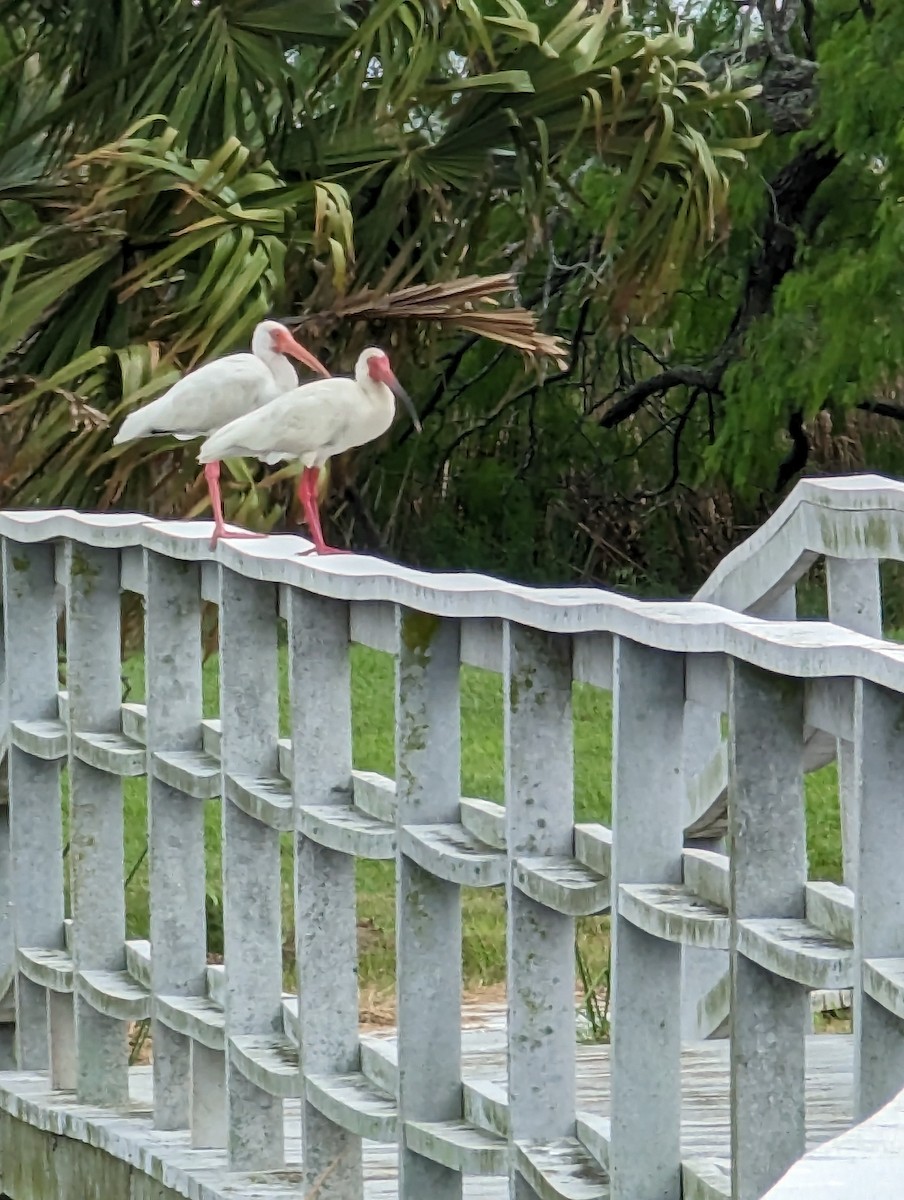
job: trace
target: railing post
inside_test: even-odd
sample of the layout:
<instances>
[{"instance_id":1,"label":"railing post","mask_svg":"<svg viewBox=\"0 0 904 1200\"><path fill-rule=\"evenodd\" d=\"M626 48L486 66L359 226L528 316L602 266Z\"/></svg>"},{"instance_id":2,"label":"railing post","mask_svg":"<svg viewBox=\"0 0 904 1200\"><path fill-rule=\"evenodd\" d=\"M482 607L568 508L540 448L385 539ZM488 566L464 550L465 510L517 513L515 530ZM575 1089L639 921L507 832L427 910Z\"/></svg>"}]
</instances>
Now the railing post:
<instances>
[{"instance_id":1,"label":"railing post","mask_svg":"<svg viewBox=\"0 0 904 1200\"><path fill-rule=\"evenodd\" d=\"M683 1040L696 1041L718 1035L725 1022L701 1021L700 1004L719 982L727 976L729 960L727 951L686 945L681 947L681 1031ZM684 705L682 771L685 781L689 781L711 763L720 753L722 743L721 730L721 712L688 699ZM724 838L696 839L694 844L701 848L725 853Z\"/></svg>"},{"instance_id":2,"label":"railing post","mask_svg":"<svg viewBox=\"0 0 904 1200\"><path fill-rule=\"evenodd\" d=\"M850 560L828 557L826 563L829 620L846 628L877 638L882 636L881 586L878 559ZM856 770L854 749L851 743L843 739L837 740L838 783L842 834L843 878L846 885L856 891L859 829Z\"/></svg>"},{"instance_id":3,"label":"railing post","mask_svg":"<svg viewBox=\"0 0 904 1200\"><path fill-rule=\"evenodd\" d=\"M0 991L4 992L0 997L0 1071L16 1069L14 1009L15 1005L15 942L13 920L13 891L9 817L8 764L4 761L0 766ZM3 671L2 639L0 639L0 671ZM5 991L2 985L4 979L9 981L9 990Z\"/></svg>"},{"instance_id":4,"label":"railing post","mask_svg":"<svg viewBox=\"0 0 904 1200\"><path fill-rule=\"evenodd\" d=\"M856 775L855 782L860 825L854 936L856 970L854 984L855 1061L854 1065L855 1121L865 1120L895 1096L904 1086L904 1033L900 1019L865 993L863 985L863 960L904 958L904 870L901 851L904 846L904 807L902 803L902 780L904 776L904 697L860 679L855 682L854 722Z\"/></svg>"},{"instance_id":5,"label":"railing post","mask_svg":"<svg viewBox=\"0 0 904 1200\"><path fill-rule=\"evenodd\" d=\"M437 878L408 858L400 849L397 855L397 973L400 1136L399 1191L400 1200L461 1200L462 1175L411 1150L405 1143L404 1121L450 1121L461 1116L460 1054L461 988L461 926L460 889L454 884ZM396 690L397 828L435 823L456 823L460 818L459 624L400 608Z\"/></svg>"},{"instance_id":6,"label":"railing post","mask_svg":"<svg viewBox=\"0 0 904 1200\"><path fill-rule=\"evenodd\" d=\"M237 1035L274 1033L281 1022L282 983L279 832L245 813L228 798L230 775L273 777L278 771L278 725L277 588L220 568L220 698L221 730L224 942L227 1052L226 1063L229 1162L232 1169L261 1170L283 1167L283 1103L249 1081L234 1064L229 1039Z\"/></svg>"},{"instance_id":7,"label":"railing post","mask_svg":"<svg viewBox=\"0 0 904 1200\"><path fill-rule=\"evenodd\" d=\"M62 826L59 761L45 761L18 748L10 738L7 751L8 762L11 865L10 883L12 908L10 925L17 947L63 948L63 905ZM3 540L3 598L6 710L7 721L57 720L58 648L53 544L17 545ZM71 1021L50 1021L52 1003L47 991L19 973L16 986L16 1030L18 1066L22 1070L47 1069L53 1060L52 1075L56 1086L73 1088L73 1046L60 1044L71 1023L72 997L61 997L61 1006L69 1011Z\"/></svg>"},{"instance_id":8,"label":"railing post","mask_svg":"<svg viewBox=\"0 0 904 1200\"><path fill-rule=\"evenodd\" d=\"M145 654L147 713L150 925L152 990L155 995L198 995L204 992L206 958L204 801L193 799L154 776L154 753L195 750L200 747L201 695L200 575L198 563L170 559L160 553L146 553ZM191 1071L191 1040L154 1020L153 1029L154 1122L159 1130L190 1127Z\"/></svg>"},{"instance_id":9,"label":"railing post","mask_svg":"<svg viewBox=\"0 0 904 1200\"><path fill-rule=\"evenodd\" d=\"M355 857L328 848L295 833L295 925L299 1014L300 1071L304 1075L351 1073L359 1068ZM348 605L287 588L293 759L293 798L296 811L300 805L328 806L347 802L352 776L351 692ZM324 1200L361 1200L363 1192L362 1139L339 1126L303 1098L302 1112L304 1195Z\"/></svg>"},{"instance_id":10,"label":"railing post","mask_svg":"<svg viewBox=\"0 0 904 1200\"><path fill-rule=\"evenodd\" d=\"M505 810L508 863L507 896L508 917L507 944L508 1070L510 1137L513 1143L573 1137L576 1111L575 1058L574 919L541 905L516 887L518 858L551 855L573 855L573 792L572 643L568 637L543 633L508 622L504 624ZM534 1189L520 1173L512 1153L512 1195L522 1200L534 1197Z\"/></svg>"},{"instance_id":11,"label":"railing post","mask_svg":"<svg viewBox=\"0 0 904 1200\"><path fill-rule=\"evenodd\" d=\"M739 950L739 921L751 918L803 918L807 869L805 816L803 790L803 685L797 681L772 675L735 660L731 668L729 818L731 922L731 1155L733 1200L757 1200L805 1151L805 1034L811 1024L807 990L744 957Z\"/></svg>"},{"instance_id":12,"label":"railing post","mask_svg":"<svg viewBox=\"0 0 904 1200\"><path fill-rule=\"evenodd\" d=\"M684 693L684 660L680 654L665 654L616 637L613 679L613 894L611 1139L610 1168L613 1200L678 1200L680 1195L681 1035L681 947L636 928L617 911L620 884L681 883L683 831L686 803L682 770Z\"/></svg>"},{"instance_id":13,"label":"railing post","mask_svg":"<svg viewBox=\"0 0 904 1200\"><path fill-rule=\"evenodd\" d=\"M73 923L72 940L75 975L75 1025L77 1052L77 1095L83 1103L115 1106L128 1100L128 1046L125 1022L98 1012L79 994L77 979L82 970L122 970L125 964L125 911L123 877L123 807L121 778L80 760L71 745L78 733L121 733L120 553L71 543L67 544L66 618L70 741L69 768L70 792L70 874Z\"/></svg>"}]
</instances>

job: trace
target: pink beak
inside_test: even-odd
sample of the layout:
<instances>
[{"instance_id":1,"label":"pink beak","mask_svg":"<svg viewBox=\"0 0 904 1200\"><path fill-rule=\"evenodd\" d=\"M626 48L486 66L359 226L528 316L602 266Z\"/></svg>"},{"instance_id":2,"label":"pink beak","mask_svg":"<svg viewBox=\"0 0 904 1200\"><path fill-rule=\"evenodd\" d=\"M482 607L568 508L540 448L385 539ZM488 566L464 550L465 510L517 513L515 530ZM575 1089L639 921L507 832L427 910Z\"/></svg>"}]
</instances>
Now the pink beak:
<instances>
[{"instance_id":1,"label":"pink beak","mask_svg":"<svg viewBox=\"0 0 904 1200\"><path fill-rule=\"evenodd\" d=\"M326 378L330 378L330 373L316 357L298 342L290 333L286 332L285 336L280 339L280 352L289 355L301 362L310 369Z\"/></svg>"}]
</instances>

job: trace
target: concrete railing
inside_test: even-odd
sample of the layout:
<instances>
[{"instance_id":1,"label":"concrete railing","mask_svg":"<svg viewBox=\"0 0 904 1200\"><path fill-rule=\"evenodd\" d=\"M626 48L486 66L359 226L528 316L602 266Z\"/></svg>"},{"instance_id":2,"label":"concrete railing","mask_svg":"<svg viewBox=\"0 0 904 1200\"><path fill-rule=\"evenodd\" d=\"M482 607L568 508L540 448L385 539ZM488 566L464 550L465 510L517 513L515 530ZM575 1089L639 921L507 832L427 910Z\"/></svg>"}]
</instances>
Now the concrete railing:
<instances>
[{"instance_id":1,"label":"concrete railing","mask_svg":"<svg viewBox=\"0 0 904 1200\"><path fill-rule=\"evenodd\" d=\"M835 624L877 637L882 635L882 609L879 560L904 560L904 487L877 475L801 481L780 509L749 538L727 556L693 598L698 601L718 604L737 611L775 619L793 619L797 614L795 586L817 561L825 561L828 618ZM704 756L697 796L698 814L695 832L711 833L723 826L727 809L726 790L727 770ZM806 770L815 770L836 759L836 742L823 731L808 727L805 737ZM852 835L857 823L852 813L850 830L845 828L845 878L848 882L855 854ZM719 719L709 716L709 747L719 743ZM846 775L843 746L840 761L842 777ZM843 777L842 793L849 790Z\"/></svg>"},{"instance_id":2,"label":"concrete railing","mask_svg":"<svg viewBox=\"0 0 904 1200\"><path fill-rule=\"evenodd\" d=\"M590 1200L763 1195L807 1150L804 1057L813 991L851 987L857 1014L853 1076L856 1120L867 1118L904 1088L904 811L898 799L904 762L904 648L838 625L762 619L703 602L646 603L591 589L530 589L471 574L428 574L368 558L297 559L304 541L284 536L207 548L208 527L112 515L0 513L9 797L0 820L0 981L15 980L15 1061L0 1073L1 1119L95 1147L184 1197L290 1194L357 1200L363 1195L362 1139L397 1146L400 1197L460 1197L463 1176L506 1176L510 1196ZM728 952L731 966L730 1175L681 1153L682 960L698 948ZM508 909L506 1088L462 1078L460 888L504 888ZM856 890L807 881L803 790L805 730L817 729L851 747L858 817ZM355 860L394 859L397 891L397 1049L390 1057L357 1029ZM576 1087L574 919L607 911L614 896L609 1120L580 1107ZM501 671L505 680L505 806L460 796L459 664ZM396 657L396 778L352 770L349 646L359 641ZM574 823L571 692L575 679L613 692L612 827ZM727 854L685 842L695 812L686 781L699 745L694 711L728 714ZM148 778L150 943L124 940L122 778ZM225 966L206 965L203 800L221 797ZM121 592L144 597L146 706L121 704ZM282 995L280 834L294 833L297 998ZM130 1122L127 1024L150 1017L154 1050L147 1120ZM219 608L220 720L201 717L201 606L205 599ZM291 732L278 737L278 662L281 619L287 626ZM71 923L65 918L61 768L67 766ZM66 691L60 695L56 587L65 588ZM283 1120L298 1107L300 1147ZM2 1162L0 1184L17 1200L9 1168ZM847 1194L859 1197L855 1155Z\"/></svg>"},{"instance_id":3,"label":"concrete railing","mask_svg":"<svg viewBox=\"0 0 904 1200\"><path fill-rule=\"evenodd\" d=\"M898 482L874 475L801 480L778 511L722 561L693 599L772 619L794 619L797 613L796 585L815 563L822 561L827 589L826 608L832 623L873 636L882 636L882 602L879 564L882 559L904 561L904 490ZM728 747L722 736L723 714L689 703L686 718L688 757L686 763L693 814L688 836L718 849L727 823ZM804 729L804 760L807 773L838 761L844 882L853 887L856 864L856 834L858 826L852 746L821 729L809 726ZM727 955L706 954L687 957L686 993L696 988L699 997L696 1009L686 1006L686 1035L707 1037L726 1026L729 993ZM850 993L831 991L814 997L815 1007L831 1010L850 1005Z\"/></svg>"}]
</instances>

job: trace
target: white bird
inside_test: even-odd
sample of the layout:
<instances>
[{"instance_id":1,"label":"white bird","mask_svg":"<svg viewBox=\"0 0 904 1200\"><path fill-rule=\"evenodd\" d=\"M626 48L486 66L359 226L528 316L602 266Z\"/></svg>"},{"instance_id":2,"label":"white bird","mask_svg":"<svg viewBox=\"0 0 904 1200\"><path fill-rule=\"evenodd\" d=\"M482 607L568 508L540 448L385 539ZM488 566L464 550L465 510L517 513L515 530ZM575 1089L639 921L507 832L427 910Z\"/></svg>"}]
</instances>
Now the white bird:
<instances>
[{"instance_id":1,"label":"white bird","mask_svg":"<svg viewBox=\"0 0 904 1200\"><path fill-rule=\"evenodd\" d=\"M395 414L395 396L405 404L419 433L421 428L413 403L394 375L387 355L378 348L366 348L357 359L354 379L338 377L310 382L284 394L263 407L223 426L202 444L198 458L204 464L232 456L253 457L269 464L296 459L304 465L298 492L315 548L304 553L348 553L326 545L320 523L316 491L320 468L330 457L378 438L390 427Z\"/></svg>"},{"instance_id":2,"label":"white bird","mask_svg":"<svg viewBox=\"0 0 904 1200\"><path fill-rule=\"evenodd\" d=\"M300 345L284 325L273 319L257 324L253 334L250 353L236 353L207 364L188 374L160 397L128 416L112 442L118 444L144 437L169 435L184 441L207 436L238 418L253 412L298 385L296 371L286 356L291 356L328 379L329 373L313 354ZM204 470L214 516L214 529L211 546L221 537L257 537L262 535L244 531L228 531L224 523L219 482L220 461L207 461Z\"/></svg>"}]
</instances>

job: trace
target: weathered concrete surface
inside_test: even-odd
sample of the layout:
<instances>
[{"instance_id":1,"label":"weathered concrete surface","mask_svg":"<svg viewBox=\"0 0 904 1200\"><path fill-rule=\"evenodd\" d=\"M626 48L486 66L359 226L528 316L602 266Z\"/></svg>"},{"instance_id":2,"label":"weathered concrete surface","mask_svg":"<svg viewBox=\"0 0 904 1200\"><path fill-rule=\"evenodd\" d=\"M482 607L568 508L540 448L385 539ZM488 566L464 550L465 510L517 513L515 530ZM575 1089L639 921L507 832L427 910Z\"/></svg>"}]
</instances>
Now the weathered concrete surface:
<instances>
[{"instance_id":1,"label":"weathered concrete surface","mask_svg":"<svg viewBox=\"0 0 904 1200\"><path fill-rule=\"evenodd\" d=\"M151 1179L144 1173L93 1146L38 1129L5 1113L0 1114L0 1200L179 1200L179 1194Z\"/></svg>"},{"instance_id":2,"label":"weathered concrete surface","mask_svg":"<svg viewBox=\"0 0 904 1200\"><path fill-rule=\"evenodd\" d=\"M765 1196L764 1200L871 1200L897 1200L904 1190L904 1096L899 1095L868 1120L812 1151L793 1166Z\"/></svg>"},{"instance_id":3,"label":"weathered concrete surface","mask_svg":"<svg viewBox=\"0 0 904 1200\"><path fill-rule=\"evenodd\" d=\"M495 1200L505 1181L459 1178L468 1163L508 1170L509 1195L528 1200L718 1200L735 1176L734 1200L755 1200L793 1158L850 1125L852 1073L864 1116L903 1085L899 770L886 764L900 733L904 648L876 638L877 558L904 556L904 483L829 481L802 493L695 602L646 603L590 589L529 589L474 575L428 574L373 560L307 561L291 536L209 549L205 527L110 515L0 513L9 576L41 561L43 671L24 633L34 612L23 584L4 583L6 678L0 670L0 750L8 726L10 830L0 815L0 994L16 974L18 1071L0 1069L0 1109L79 1154L75 1194L136 1200L132 1171L189 1200L315 1200L302 1172L331 1176L318 1200L360 1200L359 1160L367 1199ZM400 1038L382 1058L356 1028L354 857L396 857ZM508 1029L459 1055L459 887L506 883L508 902ZM460 660L506 672L506 807L461 800L455 678ZM859 819L848 846L861 890L807 891L801 774L833 756L840 741L852 767L843 796ZM570 700L574 680L615 690L614 832L574 827ZM347 673L351 642L387 649L397 658L397 779L352 773ZM613 1052L574 1044L573 917L604 910L614 898ZM122 941L121 778L151 774L151 947ZM203 968L202 812L197 800L222 796L226 966ZM142 594L148 605L148 703L120 704L120 591ZM281 996L280 835L294 831L301 998ZM803 1045L810 1005L804 989L853 988L858 1044L825 1037ZM201 719L198 688L199 599L220 605L220 720ZM797 622L792 586L812 554L831 555L833 624ZM726 1046L689 1045L679 988L700 1033L726 1015L715 967L726 943L733 962L731 1090ZM69 755L73 922L63 923L58 774ZM277 655L282 617L294 614L291 741L280 737ZM67 1199L37 1149L16 1147L23 1200ZM155 1022L156 1073L127 1070L126 1023L148 1013ZM51 613L54 578L66 582L67 691L59 703ZM700 950L701 902L717 907L722 939ZM110 1154L124 1173L96 1183L89 1157ZM730 847L704 825L729 811ZM332 1165L341 1146L355 1151L344 1178ZM28 899L39 877L53 918ZM699 839L697 860L681 854L690 827ZM161 592L155 557L169 579L189 583ZM35 859L23 884L17 846ZM733 720L723 741L731 679Z\"/></svg>"},{"instance_id":4,"label":"weathered concrete surface","mask_svg":"<svg viewBox=\"0 0 904 1200\"><path fill-rule=\"evenodd\" d=\"M99 1161L110 1162L110 1152L123 1162L128 1183L121 1192L113 1186L122 1180L111 1175L110 1189L74 1193L11 1191L8 1173L0 1175L0 1184L14 1200L167 1200L178 1196L193 1200L301 1200L301 1104L295 1099L284 1103L286 1168L270 1172L229 1172L225 1149L191 1149L188 1132L154 1131L151 1127L151 1068L134 1066L130 1072L131 1103L127 1109L109 1111L78 1105L71 1094L52 1092L40 1074L9 1074L0 1078L0 1111L19 1128L24 1118L35 1130L80 1157L103 1152ZM684 1046L681 1062L682 1119L681 1146L685 1195L715 1195L693 1190L698 1179L728 1176L730 1147L728 1043L723 1041ZM807 1149L814 1149L850 1127L853 1039L846 1035L820 1035L806 1038ZM477 1127L507 1126L505 1009L469 1014L481 1027L464 1027L462 1037L465 1110ZM579 1127L608 1130L610 1108L610 1049L607 1045L576 1045L576 1096ZM364 1141L364 1200L398 1200L397 1145ZM397 1086L397 1046L394 1030L367 1039L371 1051L363 1064L372 1075L376 1056L381 1063L380 1082L391 1090ZM464 1200L504 1200L508 1195L506 1177L464 1177ZM135 1191L128 1169L148 1177L143 1186L163 1191ZM4 1169L9 1160L8 1143L0 1141ZM848 1193L844 1200L861 1200L860 1193Z\"/></svg>"}]
</instances>

